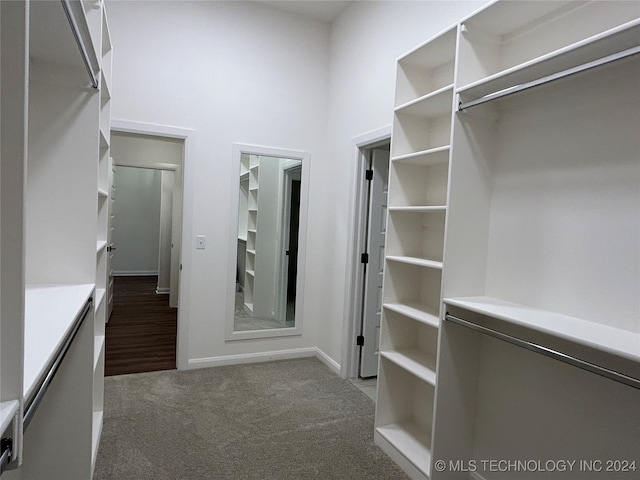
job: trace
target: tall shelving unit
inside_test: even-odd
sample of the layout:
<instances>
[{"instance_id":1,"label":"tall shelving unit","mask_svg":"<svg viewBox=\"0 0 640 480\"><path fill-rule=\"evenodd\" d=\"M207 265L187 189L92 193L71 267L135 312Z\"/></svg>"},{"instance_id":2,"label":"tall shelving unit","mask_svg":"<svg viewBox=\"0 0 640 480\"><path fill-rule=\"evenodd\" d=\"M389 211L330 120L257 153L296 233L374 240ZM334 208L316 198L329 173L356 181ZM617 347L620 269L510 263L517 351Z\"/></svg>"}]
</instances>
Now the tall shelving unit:
<instances>
[{"instance_id":1,"label":"tall shelving unit","mask_svg":"<svg viewBox=\"0 0 640 480\"><path fill-rule=\"evenodd\" d=\"M432 427L436 380L437 341L439 325L445 223L447 208L448 177L453 106L454 64L456 45L456 29L452 28L398 60L396 98L390 164L388 222L383 293L383 308L375 433L376 443L413 476L428 476L430 472Z\"/></svg>"},{"instance_id":2,"label":"tall shelving unit","mask_svg":"<svg viewBox=\"0 0 640 480\"><path fill-rule=\"evenodd\" d=\"M254 298L255 276L257 233L258 211L259 175L259 157L255 155L243 154L241 165L241 195L244 195L243 225L246 225L246 245L244 263L244 308L249 313L253 313L254 309Z\"/></svg>"},{"instance_id":3,"label":"tall shelving unit","mask_svg":"<svg viewBox=\"0 0 640 480\"><path fill-rule=\"evenodd\" d=\"M104 365L104 256L107 217L104 212L106 185L100 145L101 129L107 132L108 143L109 96L104 77L111 74L101 70L105 63L100 54L107 34L103 3L97 0L81 2L2 2L2 35L12 34L12 56L3 55L2 189L3 203L17 213L2 215L3 295L1 324L3 339L2 387L3 393L3 435L6 431L5 410L5 377L12 382L6 393L19 394L11 401L15 442L13 459L2 477L10 479L91 478L101 430ZM9 133L16 138L7 142L13 165L5 163L5 142ZM12 118L5 117L5 94L11 98ZM5 80L5 60L15 64ZM5 332L16 345L5 350ZM17 150L21 130L26 150ZM11 361L4 362L5 352L14 353ZM8 291L14 295L10 302L4 302ZM5 263L5 253L14 257ZM74 19L75 33L69 25Z\"/></svg>"},{"instance_id":4,"label":"tall shelving unit","mask_svg":"<svg viewBox=\"0 0 640 480\"><path fill-rule=\"evenodd\" d=\"M531 472L495 472L482 463L482 459L626 458L638 461L635 446L640 435L640 276L640 146L637 139L640 117L640 5L636 2L496 1L398 60L390 185L389 231L384 286L384 310L375 439L412 478L457 479L531 478ZM596 478L576 469L562 478Z\"/></svg>"}]
</instances>

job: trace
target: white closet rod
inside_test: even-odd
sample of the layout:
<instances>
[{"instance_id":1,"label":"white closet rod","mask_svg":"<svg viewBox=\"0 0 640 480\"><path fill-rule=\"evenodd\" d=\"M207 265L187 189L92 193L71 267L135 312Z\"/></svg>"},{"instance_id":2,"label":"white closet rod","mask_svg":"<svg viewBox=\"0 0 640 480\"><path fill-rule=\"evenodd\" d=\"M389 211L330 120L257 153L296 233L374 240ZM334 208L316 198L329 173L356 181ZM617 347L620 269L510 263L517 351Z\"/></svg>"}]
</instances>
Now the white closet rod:
<instances>
[{"instance_id":1,"label":"white closet rod","mask_svg":"<svg viewBox=\"0 0 640 480\"><path fill-rule=\"evenodd\" d=\"M517 85L492 93L488 94L477 99L464 102L460 101L458 107L458 111L463 111L469 108L526 90L591 69L611 63L636 54L640 53L640 45L632 48L628 49L568 69L521 84Z\"/></svg>"},{"instance_id":2,"label":"white closet rod","mask_svg":"<svg viewBox=\"0 0 640 480\"><path fill-rule=\"evenodd\" d=\"M451 315L446 313L444 319L451 322L487 335L506 342L560 361L607 378L627 385L640 390L640 380L595 364L585 361L555 350L530 342L505 334Z\"/></svg>"},{"instance_id":3,"label":"white closet rod","mask_svg":"<svg viewBox=\"0 0 640 480\"><path fill-rule=\"evenodd\" d=\"M60 0L64 11L67 17L82 58L90 78L93 88L98 88L98 75L100 68L99 63L93 48L87 48L87 45L92 45L91 37L89 32L81 2L77 0L72 1L70 0ZM84 20L79 23L78 19Z\"/></svg>"},{"instance_id":4,"label":"white closet rod","mask_svg":"<svg viewBox=\"0 0 640 480\"><path fill-rule=\"evenodd\" d=\"M75 319L71 329L64 342L58 351L55 358L50 367L47 374L41 382L32 398L25 402L25 407L23 419L23 431L26 430L45 394L62 362L93 303L93 299L91 297L86 303L79 315Z\"/></svg>"}]
</instances>

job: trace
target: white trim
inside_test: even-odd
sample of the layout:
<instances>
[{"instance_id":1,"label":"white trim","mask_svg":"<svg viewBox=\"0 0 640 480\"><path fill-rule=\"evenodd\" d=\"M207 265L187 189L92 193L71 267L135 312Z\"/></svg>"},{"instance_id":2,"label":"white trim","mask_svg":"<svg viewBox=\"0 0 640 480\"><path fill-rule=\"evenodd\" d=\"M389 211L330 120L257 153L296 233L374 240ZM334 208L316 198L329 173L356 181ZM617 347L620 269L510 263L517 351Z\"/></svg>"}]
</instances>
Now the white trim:
<instances>
[{"instance_id":1,"label":"white trim","mask_svg":"<svg viewBox=\"0 0 640 480\"><path fill-rule=\"evenodd\" d=\"M191 288L192 256L193 244L195 240L193 210L194 185L196 176L195 167L195 153L196 131L193 129L112 119L111 124L111 130L126 133L160 136L184 140L183 173L183 209L182 238L180 256L180 262L183 267L180 273L179 292L179 304L177 326L176 357L177 368L181 370L189 367L190 296Z\"/></svg>"},{"instance_id":2,"label":"white trim","mask_svg":"<svg viewBox=\"0 0 640 480\"><path fill-rule=\"evenodd\" d=\"M365 233L363 223L363 180L366 160L362 151L373 147L378 143L389 141L391 137L392 127L390 125L353 138L355 149L354 161L352 165L352 192L350 201L348 231L354 233L349 236L347 251L349 255L345 271L346 285L344 306L343 337L341 356L341 377L349 379L358 378L358 350L356 346L356 338L359 328L358 321L361 314L360 298L358 292L362 291L363 278L362 271L359 267L362 244Z\"/></svg>"},{"instance_id":3,"label":"white trim","mask_svg":"<svg viewBox=\"0 0 640 480\"><path fill-rule=\"evenodd\" d=\"M187 369L194 369L220 366L267 362L271 361L301 358L316 357L331 369L334 373L339 374L340 366L317 347L308 347L286 350L229 355L214 357L209 357L190 359L188 363Z\"/></svg>"},{"instance_id":4,"label":"white trim","mask_svg":"<svg viewBox=\"0 0 640 480\"><path fill-rule=\"evenodd\" d=\"M156 288L156 294L162 295L166 295L170 294L170 288L166 288Z\"/></svg>"},{"instance_id":5,"label":"white trim","mask_svg":"<svg viewBox=\"0 0 640 480\"><path fill-rule=\"evenodd\" d=\"M301 313L303 308L306 260L308 197L309 199L310 157L309 152L238 143L232 143L232 160L238 168L232 168L230 210L237 213L230 216L229 235L229 253L227 267L227 306L225 326L225 341L232 341L287 336L302 335L303 329L303 319ZM239 183L241 159L242 154L265 156L298 160L302 163L299 229L298 262L295 309L296 313L295 326L291 328L278 328L261 330L241 331L234 331L234 322L236 283L237 243L239 196Z\"/></svg>"}]
</instances>

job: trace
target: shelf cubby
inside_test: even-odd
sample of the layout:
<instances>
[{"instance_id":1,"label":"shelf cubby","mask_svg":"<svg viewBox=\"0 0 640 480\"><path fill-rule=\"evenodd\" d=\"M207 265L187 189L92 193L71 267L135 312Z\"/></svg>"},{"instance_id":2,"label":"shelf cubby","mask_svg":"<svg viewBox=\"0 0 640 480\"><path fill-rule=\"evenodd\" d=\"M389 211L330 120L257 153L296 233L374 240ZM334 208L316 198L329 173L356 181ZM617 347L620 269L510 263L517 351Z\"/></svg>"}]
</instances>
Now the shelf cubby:
<instances>
[{"instance_id":1,"label":"shelf cubby","mask_svg":"<svg viewBox=\"0 0 640 480\"><path fill-rule=\"evenodd\" d=\"M448 149L444 149L439 155L433 154L422 155L405 160L392 160L390 171L390 182L395 188L390 189L389 196L389 206L446 206L447 198L448 164Z\"/></svg>"},{"instance_id":2,"label":"shelf cubby","mask_svg":"<svg viewBox=\"0 0 640 480\"><path fill-rule=\"evenodd\" d=\"M403 315L387 307L384 311L384 319L382 325L383 332L381 336L380 355L415 375L424 381L435 386L436 378L436 367L438 327Z\"/></svg>"},{"instance_id":3,"label":"shelf cubby","mask_svg":"<svg viewBox=\"0 0 640 480\"><path fill-rule=\"evenodd\" d=\"M375 430L375 437L381 436L396 452L400 451L423 475L429 476L431 465L431 434L433 415L434 389L433 385L414 375L394 362L381 355L380 362L379 390L378 403L384 404L384 408L377 407ZM377 439L378 445L386 446ZM392 456L397 454L391 451Z\"/></svg>"},{"instance_id":4,"label":"shelf cubby","mask_svg":"<svg viewBox=\"0 0 640 480\"><path fill-rule=\"evenodd\" d=\"M391 260L387 257L385 272L385 280L383 296L383 303L395 303L407 305L421 305L424 310L428 311L429 307L438 309L440 304L441 270L395 260Z\"/></svg>"},{"instance_id":5,"label":"shelf cubby","mask_svg":"<svg viewBox=\"0 0 640 480\"><path fill-rule=\"evenodd\" d=\"M430 116L418 116L406 113L402 111L396 111L394 121L394 135L392 143L392 157L410 154L440 147L446 146L450 144L451 125L451 112Z\"/></svg>"},{"instance_id":6,"label":"shelf cubby","mask_svg":"<svg viewBox=\"0 0 640 480\"><path fill-rule=\"evenodd\" d=\"M396 80L396 105L401 105L434 92L453 83L454 77L454 64L456 40L456 29L453 28L409 52L398 60Z\"/></svg>"},{"instance_id":7,"label":"shelf cubby","mask_svg":"<svg viewBox=\"0 0 640 480\"><path fill-rule=\"evenodd\" d=\"M395 256L412 257L439 262L443 261L443 253L445 218L444 207L428 211L421 211L389 210L388 221L386 247L387 256Z\"/></svg>"}]
</instances>

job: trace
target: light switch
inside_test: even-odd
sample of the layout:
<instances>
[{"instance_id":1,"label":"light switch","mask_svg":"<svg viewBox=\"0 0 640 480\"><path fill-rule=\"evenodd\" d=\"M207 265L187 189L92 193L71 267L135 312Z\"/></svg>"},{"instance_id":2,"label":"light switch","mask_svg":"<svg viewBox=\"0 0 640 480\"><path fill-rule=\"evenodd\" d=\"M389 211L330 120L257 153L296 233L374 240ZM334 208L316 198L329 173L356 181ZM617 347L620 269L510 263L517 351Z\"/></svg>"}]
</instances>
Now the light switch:
<instances>
[{"instance_id":1,"label":"light switch","mask_svg":"<svg viewBox=\"0 0 640 480\"><path fill-rule=\"evenodd\" d=\"M202 235L198 235L196 238L197 242L197 249L205 249L206 247L206 236Z\"/></svg>"}]
</instances>

